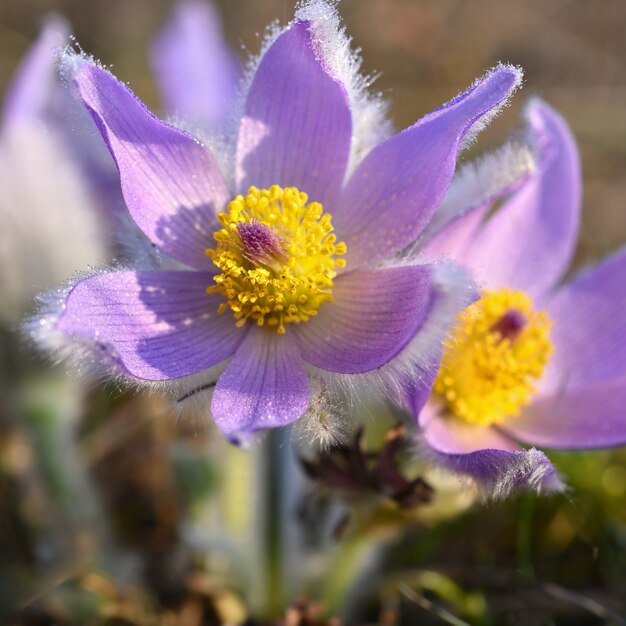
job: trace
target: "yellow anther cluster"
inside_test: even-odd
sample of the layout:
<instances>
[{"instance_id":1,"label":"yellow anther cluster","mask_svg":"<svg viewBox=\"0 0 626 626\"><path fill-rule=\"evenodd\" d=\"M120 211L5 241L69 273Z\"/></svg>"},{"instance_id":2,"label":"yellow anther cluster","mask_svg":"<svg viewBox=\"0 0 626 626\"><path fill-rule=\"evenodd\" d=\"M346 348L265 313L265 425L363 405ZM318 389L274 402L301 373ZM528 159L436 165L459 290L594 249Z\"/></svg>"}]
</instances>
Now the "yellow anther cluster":
<instances>
[{"instance_id":1,"label":"yellow anther cluster","mask_svg":"<svg viewBox=\"0 0 626 626\"><path fill-rule=\"evenodd\" d=\"M505 418L519 415L521 408L530 402L535 392L535 383L541 378L552 351L552 345L549 336L551 321L547 313L534 311L531 299L523 292L504 289L497 291L486 291L479 300L460 314L458 326L447 343L440 371L433 389L445 402L450 412L459 418L471 423L485 425L502 422Z\"/></svg>"},{"instance_id":2,"label":"yellow anther cluster","mask_svg":"<svg viewBox=\"0 0 626 626\"><path fill-rule=\"evenodd\" d=\"M272 327L280 334L285 333L285 324L306 322L317 313L321 305L332 300L332 287L337 268L345 266L345 259L335 257L346 253L346 243L338 242L331 223L331 215L323 212L322 204L315 202L308 203L308 195L295 188L282 188L275 184L268 189L250 188L246 196L239 195L229 203L226 212L218 214L223 227L213 235L218 245L205 251L222 273L214 277L215 284L207 288L207 293L220 293L227 300L219 308L220 314L230 307L239 327L252 319L260 326Z\"/></svg>"}]
</instances>

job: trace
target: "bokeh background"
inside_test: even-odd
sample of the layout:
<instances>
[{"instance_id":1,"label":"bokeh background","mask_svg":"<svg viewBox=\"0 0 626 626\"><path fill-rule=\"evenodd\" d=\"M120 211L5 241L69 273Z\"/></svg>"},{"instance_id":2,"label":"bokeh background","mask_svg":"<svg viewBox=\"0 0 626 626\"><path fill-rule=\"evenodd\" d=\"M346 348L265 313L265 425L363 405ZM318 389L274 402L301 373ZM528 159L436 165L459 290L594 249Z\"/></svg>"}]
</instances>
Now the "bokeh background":
<instances>
[{"instance_id":1,"label":"bokeh background","mask_svg":"<svg viewBox=\"0 0 626 626\"><path fill-rule=\"evenodd\" d=\"M221 447L205 423L172 420L158 400L136 399L115 388L92 389L86 397L67 385L62 371L48 380L44 364L33 375L32 355L18 345L13 334L3 331L0 466L0 617L1 623L38 624L181 624L189 626L245 619L250 592L266 574L262 559L238 560L218 540L224 523L247 547L261 505L251 461ZM521 497L502 504L471 504L458 484L441 487L440 507L407 517L353 512L364 543L388 542L375 576L350 591L352 617L357 623L544 624L623 624L626 613L626 454L618 450L552 455L572 487L567 495L551 498ZM390 100L393 123L400 129L455 95L500 60L525 68L525 88L471 149L469 156L499 145L518 124L524 99L536 93L562 112L579 141L584 173L583 223L575 264L578 268L624 244L626 236L626 2L619 0L508 0L343 0L339 8L356 47L362 48L365 72L379 75L374 86ZM166 22L174 3L163 0L1 0L0 5L0 94L47 16L56 11L68 20L81 47L108 65L156 111L161 108L148 60L149 44ZM274 18L286 23L294 12L290 0L217 0L226 37L242 59L259 49L259 35ZM370 437L373 448L379 447L390 418L382 411ZM212 529L207 542L202 539L205 528Z\"/></svg>"},{"instance_id":2,"label":"bokeh background","mask_svg":"<svg viewBox=\"0 0 626 626\"><path fill-rule=\"evenodd\" d=\"M592 2L581 0L509 0L503 3L486 0L342 0L341 13L356 46L363 49L365 72L381 75L374 85L391 100L391 114L398 128L404 127L460 91L499 60L521 65L526 71L525 89L480 142L481 150L503 138L517 118L525 97L538 94L560 110L572 126L582 153L585 179L584 224L581 241L583 259L594 258L620 245L626 237L626 222L623 218L626 162L626 2L619 0ZM157 94L151 76L147 51L151 41L168 17L173 2L162 0L5 0L0 5L0 90L6 85L13 70L37 33L43 17L55 11L67 17L81 46L110 66L152 107L158 107ZM287 22L293 15L293 2L286 0L217 0L227 38L243 59L258 50L258 36L273 19Z\"/></svg>"}]
</instances>

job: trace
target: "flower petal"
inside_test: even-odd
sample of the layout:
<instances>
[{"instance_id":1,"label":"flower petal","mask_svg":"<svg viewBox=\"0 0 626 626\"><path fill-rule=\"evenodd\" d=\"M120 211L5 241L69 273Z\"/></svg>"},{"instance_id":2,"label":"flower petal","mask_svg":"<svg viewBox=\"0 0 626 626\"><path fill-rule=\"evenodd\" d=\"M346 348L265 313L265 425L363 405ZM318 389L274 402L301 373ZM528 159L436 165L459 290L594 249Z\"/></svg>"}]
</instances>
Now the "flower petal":
<instances>
[{"instance_id":1,"label":"flower petal","mask_svg":"<svg viewBox=\"0 0 626 626\"><path fill-rule=\"evenodd\" d=\"M68 34L67 24L57 17L47 20L37 40L26 54L6 91L2 114L2 125L5 129L22 122L33 122L45 114L52 103L54 90L56 86L55 59L55 49L65 45Z\"/></svg>"},{"instance_id":2,"label":"flower petal","mask_svg":"<svg viewBox=\"0 0 626 626\"><path fill-rule=\"evenodd\" d=\"M433 259L441 256L455 260L462 258L465 251L471 243L491 205L485 204L473 207L466 211L453 217L449 222L436 233L432 237L420 250L420 256L427 259Z\"/></svg>"},{"instance_id":3,"label":"flower petal","mask_svg":"<svg viewBox=\"0 0 626 626\"><path fill-rule=\"evenodd\" d=\"M564 487L554 468L544 453L535 449L523 450L512 441L492 427L485 427L468 424L449 416L445 417L438 414L435 406L427 405L420 416L420 422L424 436L422 450L431 461L452 471L471 478L483 496L487 498L503 498L516 491L530 489L540 492L561 491Z\"/></svg>"},{"instance_id":4,"label":"flower petal","mask_svg":"<svg viewBox=\"0 0 626 626\"><path fill-rule=\"evenodd\" d=\"M95 343L111 359L132 376L147 380L166 380L189 375L217 364L231 356L242 339L245 331L236 328L232 317L218 315L217 310L221 297L206 294L206 288L212 281L211 275L199 272L162 271L138 272L127 271L102 274L84 280L76 284L67 297L65 308L56 325L57 329L68 335Z\"/></svg>"},{"instance_id":5,"label":"flower petal","mask_svg":"<svg viewBox=\"0 0 626 626\"><path fill-rule=\"evenodd\" d=\"M419 424L423 431L424 437L428 444L437 451L447 454L466 454L487 449L499 450L512 452L520 450L519 446L510 438L502 434L494 428L470 424L454 417L441 413L435 402L429 402L419 414Z\"/></svg>"},{"instance_id":6,"label":"flower petal","mask_svg":"<svg viewBox=\"0 0 626 626\"><path fill-rule=\"evenodd\" d=\"M620 377L626 374L626 319L624 315L626 308L626 247L594 267L582 273L568 284L557 291L546 307L553 321L551 336L555 349L542 389L546 391L564 389Z\"/></svg>"},{"instance_id":7,"label":"flower petal","mask_svg":"<svg viewBox=\"0 0 626 626\"><path fill-rule=\"evenodd\" d=\"M434 296L433 279L433 269L431 265L422 265L349 272L337 278L333 287L333 301L324 305L315 318L297 328L296 338L303 358L310 363L322 369L335 372L352 374L366 372L382 366L400 352L419 330L430 312Z\"/></svg>"},{"instance_id":8,"label":"flower petal","mask_svg":"<svg viewBox=\"0 0 626 626\"><path fill-rule=\"evenodd\" d=\"M90 112L107 144L119 170L124 199L134 220L152 241L170 256L194 268L207 269L213 267L204 250L212 243L212 234L218 227L216 212L222 209L228 198L228 192L215 160L209 151L189 135L164 123L151 114L132 92L105 70L82 58L73 56L65 60L73 64L70 70L79 95Z\"/></svg>"},{"instance_id":9,"label":"flower petal","mask_svg":"<svg viewBox=\"0 0 626 626\"><path fill-rule=\"evenodd\" d=\"M537 156L538 172L523 184L482 228L464 260L477 274L487 287L496 288L504 286L525 291L539 297L553 287L568 266L573 253L579 226L581 195L581 178L579 158L574 139L564 120L551 108L539 100L533 100L527 108L526 116Z\"/></svg>"},{"instance_id":10,"label":"flower petal","mask_svg":"<svg viewBox=\"0 0 626 626\"><path fill-rule=\"evenodd\" d=\"M214 420L225 436L235 443L246 443L257 430L283 426L295 421L306 411L310 402L310 395L308 379L302 360L290 335L279 336L276 332L265 329L251 328L229 365L219 379L213 395L211 407Z\"/></svg>"},{"instance_id":11,"label":"flower petal","mask_svg":"<svg viewBox=\"0 0 626 626\"><path fill-rule=\"evenodd\" d=\"M589 386L570 389L560 394L538 398L520 417L506 424L506 429L519 439L533 444L552 448L579 449L613 446L626 444L626 376L620 379L604 382Z\"/></svg>"},{"instance_id":12,"label":"flower petal","mask_svg":"<svg viewBox=\"0 0 626 626\"><path fill-rule=\"evenodd\" d=\"M420 238L421 243L429 241L432 236L438 233L448 224L457 217L480 206L490 205L511 193L521 185L536 168L533 156L529 147L524 143L514 140L506 143L494 151L458 166L446 195Z\"/></svg>"},{"instance_id":13,"label":"flower petal","mask_svg":"<svg viewBox=\"0 0 626 626\"><path fill-rule=\"evenodd\" d=\"M250 185L266 188L274 184L297 187L308 194L312 201L321 202L328 210L330 202L336 198L344 178L349 155L352 131L351 115L344 86L330 75L316 48L308 21L296 21L278 37L261 59L248 93L239 134L237 161L237 184L239 192L245 192Z\"/></svg>"},{"instance_id":14,"label":"flower petal","mask_svg":"<svg viewBox=\"0 0 626 626\"><path fill-rule=\"evenodd\" d=\"M424 410L431 395L433 386L435 382L441 365L441 361L443 354L443 344L433 360L432 367L425 369L422 376L411 381L408 385L404 386L396 396L397 403L402 407L409 411L412 415L419 416Z\"/></svg>"},{"instance_id":15,"label":"flower petal","mask_svg":"<svg viewBox=\"0 0 626 626\"><path fill-rule=\"evenodd\" d=\"M224 122L229 115L236 92L240 71L237 59L225 42L222 33L220 16L213 4L197 0L188 0L175 6L172 17L153 45L151 51L152 64L168 111L202 128L213 129Z\"/></svg>"},{"instance_id":16,"label":"flower petal","mask_svg":"<svg viewBox=\"0 0 626 626\"><path fill-rule=\"evenodd\" d=\"M333 209L333 222L339 238L346 241L348 246L347 261L350 268L373 264L401 250L414 241L428 222L445 195L454 172L458 153L468 135L501 107L521 80L520 72L514 68L500 67L495 69L466 92L373 149L360 164L343 191L337 207Z\"/></svg>"},{"instance_id":17,"label":"flower petal","mask_svg":"<svg viewBox=\"0 0 626 626\"><path fill-rule=\"evenodd\" d=\"M412 249L420 253L427 258L442 256L458 260L474 238L485 216L494 203L516 190L535 171L535 164L530 150L526 145L511 141L490 153L463 165L456 172L446 195L432 219Z\"/></svg>"}]
</instances>

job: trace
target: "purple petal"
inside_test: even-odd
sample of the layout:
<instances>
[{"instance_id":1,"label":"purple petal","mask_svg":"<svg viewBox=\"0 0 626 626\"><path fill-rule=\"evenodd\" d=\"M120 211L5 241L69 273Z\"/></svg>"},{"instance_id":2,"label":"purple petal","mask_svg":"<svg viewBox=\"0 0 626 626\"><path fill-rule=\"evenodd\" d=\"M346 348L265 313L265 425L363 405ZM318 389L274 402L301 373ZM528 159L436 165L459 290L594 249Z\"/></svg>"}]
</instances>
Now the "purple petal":
<instances>
[{"instance_id":1,"label":"purple petal","mask_svg":"<svg viewBox=\"0 0 626 626\"><path fill-rule=\"evenodd\" d=\"M452 325L461 311L479 298L478 294L468 275L462 267L452 262L440 262L430 264L432 271L431 297L428 313L418 331L399 355L377 370L377 379L384 383L385 389L389 393L405 407L408 393L414 406L423 406L439 369L445 340Z\"/></svg>"},{"instance_id":2,"label":"purple petal","mask_svg":"<svg viewBox=\"0 0 626 626\"><path fill-rule=\"evenodd\" d=\"M119 170L124 199L134 220L152 241L170 256L194 268L207 269L213 267L204 250L213 243L212 234L218 227L216 212L224 207L229 195L215 160L208 150L187 134L164 123L153 116L131 91L103 69L83 59L74 60L73 78L81 98L90 112L107 144Z\"/></svg>"},{"instance_id":3,"label":"purple petal","mask_svg":"<svg viewBox=\"0 0 626 626\"><path fill-rule=\"evenodd\" d=\"M414 241L428 222L445 195L455 169L457 156L468 133L487 118L504 103L520 81L520 73L515 68L496 68L470 89L443 107L421 119L417 123L386 141L371 151L361 163L343 191L337 207L333 211L333 220L338 236L348 244L347 260L349 267L373 264L401 250Z\"/></svg>"},{"instance_id":4,"label":"purple petal","mask_svg":"<svg viewBox=\"0 0 626 626\"><path fill-rule=\"evenodd\" d=\"M375 270L349 272L336 279L333 289L333 301L324 305L315 318L297 328L297 341L304 360L322 369L335 372L353 374L365 372L381 367L399 353L415 335L429 316L434 296L434 288L432 279L433 269L431 265L420 265Z\"/></svg>"},{"instance_id":5,"label":"purple petal","mask_svg":"<svg viewBox=\"0 0 626 626\"><path fill-rule=\"evenodd\" d=\"M501 498L520 490L530 489L540 492L560 491L564 487L558 476L556 471L544 453L535 449L525 450L518 447L514 442L491 427L485 427L468 424L453 417L438 415L434 406L427 406L420 416L420 423L424 434L423 451L433 462L462 475L470 477L484 496L491 498Z\"/></svg>"},{"instance_id":6,"label":"purple petal","mask_svg":"<svg viewBox=\"0 0 626 626\"><path fill-rule=\"evenodd\" d=\"M420 238L420 243L427 241L458 216L485 205L491 205L515 191L535 170L535 162L529 146L518 141L509 141L497 149L458 167L446 195Z\"/></svg>"},{"instance_id":7,"label":"purple petal","mask_svg":"<svg viewBox=\"0 0 626 626\"><path fill-rule=\"evenodd\" d=\"M539 100L533 100L527 109L526 116L537 155L538 170L504 205L484 226L477 236L466 257L466 263L473 268L487 287L507 287L526 291L538 297L554 286L570 262L578 233L581 196L580 163L574 139L564 120L553 110Z\"/></svg>"},{"instance_id":8,"label":"purple petal","mask_svg":"<svg viewBox=\"0 0 626 626\"><path fill-rule=\"evenodd\" d=\"M443 256L455 260L461 258L473 239L490 207L490 203L474 207L461 214L455 216L423 246L419 253L423 258L432 259Z\"/></svg>"},{"instance_id":9,"label":"purple petal","mask_svg":"<svg viewBox=\"0 0 626 626\"><path fill-rule=\"evenodd\" d=\"M531 447L531 449L512 452L494 449L485 449L467 454L459 454L447 455L436 453L436 460L451 471L470 477L475 483L483 497L495 499L503 498L519 491L530 490L540 493L562 492L565 488L556 470L544 452Z\"/></svg>"},{"instance_id":10,"label":"purple petal","mask_svg":"<svg viewBox=\"0 0 626 626\"><path fill-rule=\"evenodd\" d=\"M67 27L63 20L55 18L46 22L37 40L29 50L21 63L6 92L3 109L2 124L4 128L23 122L33 122L47 113L47 109L51 104L57 80L55 69L55 49L65 45L68 36Z\"/></svg>"},{"instance_id":11,"label":"purple petal","mask_svg":"<svg viewBox=\"0 0 626 626\"><path fill-rule=\"evenodd\" d=\"M239 135L237 162L237 187L242 192L252 185L265 189L274 184L297 187L309 195L310 199L324 204L327 208L336 197L343 181L349 155L352 131L351 115L345 87L332 77L318 54L310 29L310 22L295 22L273 43L262 58L254 76L247 98Z\"/></svg>"},{"instance_id":12,"label":"purple petal","mask_svg":"<svg viewBox=\"0 0 626 626\"><path fill-rule=\"evenodd\" d=\"M443 256L459 260L474 238L489 209L498 201L509 195L520 187L535 170L535 163L529 148L524 144L511 141L492 152L460 167L455 174L447 193L439 208L415 245L415 249L428 258Z\"/></svg>"},{"instance_id":13,"label":"purple petal","mask_svg":"<svg viewBox=\"0 0 626 626\"><path fill-rule=\"evenodd\" d=\"M573 389L552 396L539 398L514 421L506 423L506 429L521 440L537 445L553 448L574 449L596 448L626 444L626 376L621 379L599 383L595 385Z\"/></svg>"},{"instance_id":14,"label":"purple petal","mask_svg":"<svg viewBox=\"0 0 626 626\"><path fill-rule=\"evenodd\" d=\"M212 275L200 272L122 272L102 274L79 282L68 295L65 308L57 323L57 328L68 335L93 342L104 351L104 356L112 360L134 377L147 380L165 380L189 375L217 364L231 356L242 339L245 331L236 328L231 315L218 315L217 309L222 297L208 295L205 288L212 283Z\"/></svg>"},{"instance_id":15,"label":"purple petal","mask_svg":"<svg viewBox=\"0 0 626 626\"><path fill-rule=\"evenodd\" d=\"M429 399L440 367L443 354L443 343L441 348L433 359L430 367L423 368L421 376L417 376L404 387L397 396L398 404L407 410L412 414L418 416L424 410Z\"/></svg>"},{"instance_id":16,"label":"purple petal","mask_svg":"<svg viewBox=\"0 0 626 626\"><path fill-rule=\"evenodd\" d=\"M582 273L568 284L558 290L546 307L553 321L551 336L555 349L544 383L544 389L557 390L620 377L626 374L626 318L624 314L626 307L626 247L596 266Z\"/></svg>"},{"instance_id":17,"label":"purple petal","mask_svg":"<svg viewBox=\"0 0 626 626\"><path fill-rule=\"evenodd\" d=\"M287 425L300 417L309 406L310 398L308 378L302 360L290 335L279 336L276 332L252 327L231 362L219 379L213 396L211 408L214 420L225 436L235 443L247 443L255 431Z\"/></svg>"},{"instance_id":18,"label":"purple petal","mask_svg":"<svg viewBox=\"0 0 626 626\"><path fill-rule=\"evenodd\" d=\"M178 4L174 9L172 18L155 41L151 51L152 64L168 111L178 115L202 128L212 129L222 124L229 116L236 93L240 71L239 63L223 38L220 18L214 5L204 1L192 0Z\"/></svg>"},{"instance_id":19,"label":"purple petal","mask_svg":"<svg viewBox=\"0 0 626 626\"><path fill-rule=\"evenodd\" d=\"M507 451L517 451L521 448L510 438L502 434L495 428L473 425L452 416L441 414L437 406L433 403L429 403L419 415L419 424L423 431L424 437L430 446L440 452L447 454L466 454L488 449Z\"/></svg>"}]
</instances>

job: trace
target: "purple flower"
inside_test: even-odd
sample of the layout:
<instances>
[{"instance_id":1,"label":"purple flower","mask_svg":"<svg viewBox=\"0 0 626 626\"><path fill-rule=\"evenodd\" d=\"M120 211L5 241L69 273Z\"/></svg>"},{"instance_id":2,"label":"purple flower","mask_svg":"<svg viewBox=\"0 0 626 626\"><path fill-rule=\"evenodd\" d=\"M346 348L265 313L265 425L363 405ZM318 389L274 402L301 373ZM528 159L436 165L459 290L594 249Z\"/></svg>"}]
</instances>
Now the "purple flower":
<instances>
[{"instance_id":1,"label":"purple flower","mask_svg":"<svg viewBox=\"0 0 626 626\"><path fill-rule=\"evenodd\" d=\"M626 443L626 325L623 311L626 300L626 250L622 250L566 283L561 282L572 257L578 232L581 191L579 158L573 137L563 119L545 103L534 99L526 109L528 132L537 164L536 171L509 193L500 208L491 215L492 200L467 206L430 238L423 252L427 258L443 253L466 266L483 289L481 299L461 314L459 325L444 349L442 366L427 404L423 386L411 395L412 410L419 418L425 449L436 462L473 478L486 494L499 498L520 487L548 491L564 488L545 454L535 449L524 450L518 442L558 449L582 449L616 445Z\"/></svg>"},{"instance_id":2,"label":"purple flower","mask_svg":"<svg viewBox=\"0 0 626 626\"><path fill-rule=\"evenodd\" d=\"M132 219L164 256L159 268L107 272L81 280L70 289L59 312L49 312L40 325L86 346L91 364L105 362L130 381L156 381L182 399L204 400L212 392L211 411L218 426L231 441L247 441L255 431L287 424L302 416L310 405L310 379L327 387L335 383L380 383L387 389L431 372L448 325L475 295L464 273L455 264L400 261L398 254L416 240L447 192L459 152L507 100L522 78L519 69L497 66L464 93L391 138L380 98L369 96L333 7L319 0L302 6L288 28L272 31L244 86L239 125L223 144L210 146L153 116L128 88L91 60L76 55L65 58L65 73L94 119L119 169L122 191Z\"/></svg>"},{"instance_id":3,"label":"purple flower","mask_svg":"<svg viewBox=\"0 0 626 626\"><path fill-rule=\"evenodd\" d=\"M176 5L171 18L153 44L151 51L152 66L161 91L166 110L198 129L211 130L224 126L230 120L232 107L236 99L237 89L241 71L238 60L223 38L220 17L214 5L202 0L186 0Z\"/></svg>"},{"instance_id":4,"label":"purple flower","mask_svg":"<svg viewBox=\"0 0 626 626\"><path fill-rule=\"evenodd\" d=\"M66 37L66 26L60 19L51 19L46 22L38 39L25 56L8 87L3 103L0 130L0 230L3 236L0 251L0 322L9 326L18 321L33 305L33 298L41 289L53 287L90 263L101 263L107 256L104 232L93 198L60 128L52 119L60 96L54 66L54 48L63 45Z\"/></svg>"},{"instance_id":5,"label":"purple flower","mask_svg":"<svg viewBox=\"0 0 626 626\"><path fill-rule=\"evenodd\" d=\"M3 134L21 133L26 126L39 133L42 139L49 135L59 156L51 155L47 169L52 173L55 168L55 158L71 160L74 168L81 177L80 185L85 188L90 197L85 203L94 214L107 218L123 204L119 190L119 180L110 157L100 140L96 141L93 124L90 118L59 81L56 69L56 56L69 41L69 28L65 21L58 17L52 17L46 21L37 40L26 54L7 91L3 109ZM23 148L29 153L23 158L29 158L36 148Z\"/></svg>"},{"instance_id":6,"label":"purple flower","mask_svg":"<svg viewBox=\"0 0 626 626\"><path fill-rule=\"evenodd\" d=\"M2 124L3 132L13 127L18 127L24 124L31 125L37 122L44 125L54 106L57 98L57 82L54 67L54 50L64 45L67 37L67 25L59 18L51 18L45 23L37 40L26 53L12 79L5 94L2 109Z\"/></svg>"}]
</instances>

